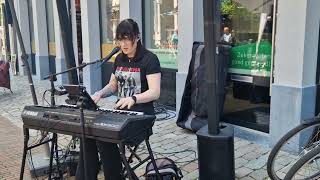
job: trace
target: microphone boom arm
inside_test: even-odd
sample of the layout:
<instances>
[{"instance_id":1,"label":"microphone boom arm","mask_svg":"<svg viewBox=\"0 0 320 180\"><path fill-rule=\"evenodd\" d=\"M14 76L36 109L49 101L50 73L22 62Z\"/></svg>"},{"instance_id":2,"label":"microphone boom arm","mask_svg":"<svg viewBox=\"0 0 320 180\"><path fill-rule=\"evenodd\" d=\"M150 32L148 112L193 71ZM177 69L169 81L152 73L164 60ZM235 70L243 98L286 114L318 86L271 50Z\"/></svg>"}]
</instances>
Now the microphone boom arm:
<instances>
[{"instance_id":1,"label":"microphone boom arm","mask_svg":"<svg viewBox=\"0 0 320 180\"><path fill-rule=\"evenodd\" d=\"M111 59L112 56L117 53L120 49L119 47L115 47L109 55L108 55L104 58L91 62L87 63L83 63L78 66L73 67L68 69L67 70L52 74L51 74L44 78L45 80L48 79L49 79L55 76L69 72L73 70L82 69L88 65L97 64L95 63L101 62L100 68L101 66L101 65L110 59Z\"/></svg>"}]
</instances>

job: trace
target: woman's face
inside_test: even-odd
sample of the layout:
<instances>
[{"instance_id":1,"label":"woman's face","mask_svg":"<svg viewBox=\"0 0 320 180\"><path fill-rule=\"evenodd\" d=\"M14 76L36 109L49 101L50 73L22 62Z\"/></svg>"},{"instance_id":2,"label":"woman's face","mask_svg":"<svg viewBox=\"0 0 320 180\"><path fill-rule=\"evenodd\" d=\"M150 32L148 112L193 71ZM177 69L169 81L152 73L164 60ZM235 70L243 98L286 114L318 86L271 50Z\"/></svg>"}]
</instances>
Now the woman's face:
<instances>
[{"instance_id":1,"label":"woman's face","mask_svg":"<svg viewBox=\"0 0 320 180\"><path fill-rule=\"evenodd\" d=\"M136 39L133 41L132 41L127 37L122 38L124 39L118 40L118 44L120 47L123 53L127 55L127 56L131 58L132 57L134 57L137 47L137 43L138 39Z\"/></svg>"}]
</instances>

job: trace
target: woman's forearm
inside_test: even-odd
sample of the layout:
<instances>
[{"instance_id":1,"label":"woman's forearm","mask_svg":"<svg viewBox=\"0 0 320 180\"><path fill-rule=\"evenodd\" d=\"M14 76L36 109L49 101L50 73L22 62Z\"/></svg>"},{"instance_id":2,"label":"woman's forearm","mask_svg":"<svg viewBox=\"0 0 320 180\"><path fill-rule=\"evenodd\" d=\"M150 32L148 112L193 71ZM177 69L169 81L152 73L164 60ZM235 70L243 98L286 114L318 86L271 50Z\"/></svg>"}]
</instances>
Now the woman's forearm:
<instances>
[{"instance_id":1,"label":"woman's forearm","mask_svg":"<svg viewBox=\"0 0 320 180\"><path fill-rule=\"evenodd\" d=\"M104 88L97 92L98 93L99 93L102 98L108 97L115 93L117 89L117 87L115 87L112 83L108 83L110 84L107 84Z\"/></svg>"},{"instance_id":2,"label":"woman's forearm","mask_svg":"<svg viewBox=\"0 0 320 180\"><path fill-rule=\"evenodd\" d=\"M136 103L145 103L153 101L159 99L160 95L160 91L161 77L161 73L157 73L155 74L151 74L146 76L147 78L149 89L146 91L140 94L135 95L137 99Z\"/></svg>"},{"instance_id":3,"label":"woman's forearm","mask_svg":"<svg viewBox=\"0 0 320 180\"><path fill-rule=\"evenodd\" d=\"M153 101L159 99L160 95L160 92L156 90L154 90L150 89L140 94L137 94L135 95L137 99L137 103L136 101L137 104L141 103L145 103Z\"/></svg>"}]
</instances>

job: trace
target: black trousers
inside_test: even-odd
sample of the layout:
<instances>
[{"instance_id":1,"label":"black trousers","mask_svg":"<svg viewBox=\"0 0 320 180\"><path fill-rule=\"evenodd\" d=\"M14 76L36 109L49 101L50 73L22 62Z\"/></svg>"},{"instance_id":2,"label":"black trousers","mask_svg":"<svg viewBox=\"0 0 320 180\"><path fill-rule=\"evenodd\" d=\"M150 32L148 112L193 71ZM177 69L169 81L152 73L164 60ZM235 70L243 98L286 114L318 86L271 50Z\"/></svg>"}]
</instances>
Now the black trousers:
<instances>
[{"instance_id":1,"label":"black trousers","mask_svg":"<svg viewBox=\"0 0 320 180\"><path fill-rule=\"evenodd\" d=\"M91 139L86 139L86 156L87 164L88 180L97 180L97 175L99 171L99 158L98 153L99 151L101 161L103 166L104 173L105 179L110 180L119 180L123 179L121 175L122 165L122 163L119 150L117 144L110 143L106 142L98 141ZM84 173L84 166L82 161L81 161L83 154L82 149L80 149L80 160L78 164L76 175L76 180L85 180Z\"/></svg>"}]
</instances>

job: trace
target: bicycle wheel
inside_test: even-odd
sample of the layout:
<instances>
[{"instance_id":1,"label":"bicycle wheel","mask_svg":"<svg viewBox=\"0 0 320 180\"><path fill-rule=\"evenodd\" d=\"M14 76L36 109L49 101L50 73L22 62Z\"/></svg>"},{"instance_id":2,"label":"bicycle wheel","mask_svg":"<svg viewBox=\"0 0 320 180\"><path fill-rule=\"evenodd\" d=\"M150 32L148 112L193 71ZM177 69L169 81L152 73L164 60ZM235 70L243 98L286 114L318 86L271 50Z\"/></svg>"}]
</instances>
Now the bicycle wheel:
<instances>
[{"instance_id":1,"label":"bicycle wheel","mask_svg":"<svg viewBox=\"0 0 320 180\"><path fill-rule=\"evenodd\" d=\"M314 148L309 152L300 158L290 169L286 175L284 179L287 180L308 180L319 179L320 175L320 154L319 156L320 150L320 146L318 146Z\"/></svg>"},{"instance_id":2,"label":"bicycle wheel","mask_svg":"<svg viewBox=\"0 0 320 180\"><path fill-rule=\"evenodd\" d=\"M320 137L320 119L316 118L304 122L291 130L286 134L279 140L271 151L268 158L267 165L267 170L269 177L273 180L280 180L286 175L288 171L298 159L310 151L313 147L318 145Z\"/></svg>"}]
</instances>

